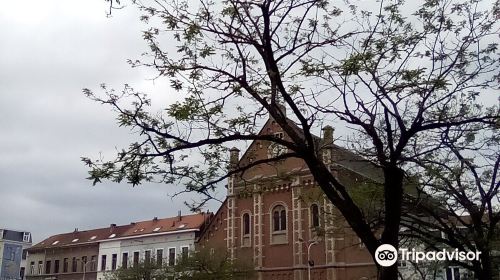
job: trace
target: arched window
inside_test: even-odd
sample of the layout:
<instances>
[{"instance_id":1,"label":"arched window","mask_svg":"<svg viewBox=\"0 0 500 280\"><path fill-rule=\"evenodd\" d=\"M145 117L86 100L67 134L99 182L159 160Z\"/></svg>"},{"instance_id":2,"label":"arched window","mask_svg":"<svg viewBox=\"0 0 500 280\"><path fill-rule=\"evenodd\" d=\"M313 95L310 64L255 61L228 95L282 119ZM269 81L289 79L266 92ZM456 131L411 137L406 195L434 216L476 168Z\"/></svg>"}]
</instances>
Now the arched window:
<instances>
[{"instance_id":1,"label":"arched window","mask_svg":"<svg viewBox=\"0 0 500 280\"><path fill-rule=\"evenodd\" d=\"M282 231L286 230L287 221L286 220L286 210L282 205L278 205L273 208L273 231Z\"/></svg>"},{"instance_id":2,"label":"arched window","mask_svg":"<svg viewBox=\"0 0 500 280\"><path fill-rule=\"evenodd\" d=\"M320 226L319 213L319 208L317 204L312 204L311 207L311 227L315 228Z\"/></svg>"},{"instance_id":3,"label":"arched window","mask_svg":"<svg viewBox=\"0 0 500 280\"><path fill-rule=\"evenodd\" d=\"M246 212L242 214L241 219L241 246L244 247L250 247L251 245L251 217L249 212Z\"/></svg>"},{"instance_id":4,"label":"arched window","mask_svg":"<svg viewBox=\"0 0 500 280\"><path fill-rule=\"evenodd\" d=\"M250 215L248 213L244 213L246 214L243 214L243 218L242 220L243 226L242 224L243 231L243 235L249 235L250 233Z\"/></svg>"}]
</instances>

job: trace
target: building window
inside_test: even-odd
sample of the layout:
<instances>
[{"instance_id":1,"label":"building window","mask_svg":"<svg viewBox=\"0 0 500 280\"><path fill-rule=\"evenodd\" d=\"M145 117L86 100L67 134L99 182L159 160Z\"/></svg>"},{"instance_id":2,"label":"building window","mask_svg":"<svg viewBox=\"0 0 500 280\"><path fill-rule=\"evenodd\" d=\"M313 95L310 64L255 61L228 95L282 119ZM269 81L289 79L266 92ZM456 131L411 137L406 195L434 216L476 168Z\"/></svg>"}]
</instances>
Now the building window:
<instances>
[{"instance_id":1,"label":"building window","mask_svg":"<svg viewBox=\"0 0 500 280\"><path fill-rule=\"evenodd\" d=\"M97 256L95 255L93 256L91 256L91 265L90 270L92 271L96 271L97 269Z\"/></svg>"},{"instance_id":2,"label":"building window","mask_svg":"<svg viewBox=\"0 0 500 280\"><path fill-rule=\"evenodd\" d=\"M250 233L250 217L249 213L245 213L244 215L243 213L243 227L242 225L243 231L243 235L249 235Z\"/></svg>"},{"instance_id":3,"label":"building window","mask_svg":"<svg viewBox=\"0 0 500 280\"><path fill-rule=\"evenodd\" d=\"M76 257L73 257L72 260L72 272L77 272L77 261Z\"/></svg>"},{"instance_id":4,"label":"building window","mask_svg":"<svg viewBox=\"0 0 500 280\"><path fill-rule=\"evenodd\" d=\"M34 275L35 263L33 260L31 263L30 261L30 275Z\"/></svg>"},{"instance_id":5,"label":"building window","mask_svg":"<svg viewBox=\"0 0 500 280\"><path fill-rule=\"evenodd\" d=\"M175 248L169 248L168 265L170 266L174 266L175 264L176 252Z\"/></svg>"},{"instance_id":6,"label":"building window","mask_svg":"<svg viewBox=\"0 0 500 280\"><path fill-rule=\"evenodd\" d=\"M458 267L450 267L446 268L446 280L460 280L460 272Z\"/></svg>"},{"instance_id":7,"label":"building window","mask_svg":"<svg viewBox=\"0 0 500 280\"><path fill-rule=\"evenodd\" d=\"M26 242L30 242L31 236L32 235L28 232L24 232L23 237L23 241Z\"/></svg>"},{"instance_id":8,"label":"building window","mask_svg":"<svg viewBox=\"0 0 500 280\"><path fill-rule=\"evenodd\" d=\"M46 274L50 274L51 272L51 262L49 259L47 262L46 260L45 273Z\"/></svg>"},{"instance_id":9,"label":"building window","mask_svg":"<svg viewBox=\"0 0 500 280\"><path fill-rule=\"evenodd\" d=\"M288 244L287 229L287 211L283 204L280 204L273 207L270 214L271 218L271 233L270 238L271 236L270 244Z\"/></svg>"},{"instance_id":10,"label":"building window","mask_svg":"<svg viewBox=\"0 0 500 280\"><path fill-rule=\"evenodd\" d=\"M241 242L242 242L241 246L244 247L250 247L251 245L251 222L250 213L244 213L242 216L242 227L241 225L242 231L242 238Z\"/></svg>"},{"instance_id":11,"label":"building window","mask_svg":"<svg viewBox=\"0 0 500 280\"><path fill-rule=\"evenodd\" d=\"M312 228L316 228L320 226L319 212L319 208L317 204L313 204L311 207L311 224Z\"/></svg>"},{"instance_id":12,"label":"building window","mask_svg":"<svg viewBox=\"0 0 500 280\"><path fill-rule=\"evenodd\" d=\"M38 264L38 272L39 276L41 274L43 274L43 261L39 261Z\"/></svg>"},{"instance_id":13,"label":"building window","mask_svg":"<svg viewBox=\"0 0 500 280\"><path fill-rule=\"evenodd\" d=\"M59 273L60 260L59 262L59 260L55 260L54 263L54 273Z\"/></svg>"},{"instance_id":14,"label":"building window","mask_svg":"<svg viewBox=\"0 0 500 280\"><path fill-rule=\"evenodd\" d=\"M116 270L117 266L117 254L112 254L112 263L111 268L112 270Z\"/></svg>"},{"instance_id":15,"label":"building window","mask_svg":"<svg viewBox=\"0 0 500 280\"><path fill-rule=\"evenodd\" d=\"M66 273L68 272L68 258L64 258L63 261L63 272Z\"/></svg>"},{"instance_id":16,"label":"building window","mask_svg":"<svg viewBox=\"0 0 500 280\"><path fill-rule=\"evenodd\" d=\"M22 252L22 260L26 260L27 259L27 255L28 255L27 249L23 249Z\"/></svg>"},{"instance_id":17,"label":"building window","mask_svg":"<svg viewBox=\"0 0 500 280\"><path fill-rule=\"evenodd\" d=\"M82 256L81 263L81 270L82 272L87 270L87 266L86 268L87 262L87 256Z\"/></svg>"},{"instance_id":18,"label":"building window","mask_svg":"<svg viewBox=\"0 0 500 280\"><path fill-rule=\"evenodd\" d=\"M156 256L157 260L156 258L157 266L160 267L161 267L163 263L163 249L157 249L156 252Z\"/></svg>"},{"instance_id":19,"label":"building window","mask_svg":"<svg viewBox=\"0 0 500 280\"><path fill-rule=\"evenodd\" d=\"M20 275L19 273L20 279L24 279L25 273L25 267L21 267L20 270Z\"/></svg>"},{"instance_id":20,"label":"building window","mask_svg":"<svg viewBox=\"0 0 500 280\"><path fill-rule=\"evenodd\" d=\"M139 253L137 250L135 253L134 251L133 260L133 266L136 267L138 266L139 262Z\"/></svg>"},{"instance_id":21,"label":"building window","mask_svg":"<svg viewBox=\"0 0 500 280\"><path fill-rule=\"evenodd\" d=\"M273 230L274 232L281 231L285 231L287 223L286 218L286 212L285 208L281 205L280 205L273 207Z\"/></svg>"},{"instance_id":22,"label":"building window","mask_svg":"<svg viewBox=\"0 0 500 280\"><path fill-rule=\"evenodd\" d=\"M145 253L144 258L144 262L147 266L148 265L151 263L151 250L146 250Z\"/></svg>"},{"instance_id":23,"label":"building window","mask_svg":"<svg viewBox=\"0 0 500 280\"><path fill-rule=\"evenodd\" d=\"M106 255L102 255L101 258L101 271L105 271L106 269L106 260L107 256Z\"/></svg>"},{"instance_id":24,"label":"building window","mask_svg":"<svg viewBox=\"0 0 500 280\"><path fill-rule=\"evenodd\" d=\"M124 269L127 269L128 267L128 252L124 252L122 255L122 263L121 267Z\"/></svg>"},{"instance_id":25,"label":"building window","mask_svg":"<svg viewBox=\"0 0 500 280\"><path fill-rule=\"evenodd\" d=\"M181 247L181 254L183 259L187 259L189 254L189 248L188 246L185 246Z\"/></svg>"}]
</instances>

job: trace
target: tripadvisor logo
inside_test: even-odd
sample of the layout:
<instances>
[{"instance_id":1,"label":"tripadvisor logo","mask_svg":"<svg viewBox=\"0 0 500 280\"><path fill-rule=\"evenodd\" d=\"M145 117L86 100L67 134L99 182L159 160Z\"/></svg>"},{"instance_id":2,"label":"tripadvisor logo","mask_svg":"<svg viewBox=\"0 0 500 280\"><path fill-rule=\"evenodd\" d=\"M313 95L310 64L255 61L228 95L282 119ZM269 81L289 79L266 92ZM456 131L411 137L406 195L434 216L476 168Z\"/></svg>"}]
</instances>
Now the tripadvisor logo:
<instances>
[{"instance_id":1,"label":"tripadvisor logo","mask_svg":"<svg viewBox=\"0 0 500 280\"><path fill-rule=\"evenodd\" d=\"M398 258L403 261L411 261L417 263L421 261L468 261L479 260L481 252L478 251L474 252L471 251L467 252L456 249L452 251L448 251L444 249L440 251L432 251L424 252L413 249L400 248L398 257L398 250L393 246L389 244L382 244L377 249L375 253L375 259L378 265L384 267L388 267L393 265L397 262Z\"/></svg>"},{"instance_id":2,"label":"tripadvisor logo","mask_svg":"<svg viewBox=\"0 0 500 280\"><path fill-rule=\"evenodd\" d=\"M380 266L387 267L394 265L396 263L397 259L398 252L397 251L392 245L388 244L381 244L377 249L375 253L375 259L376 261Z\"/></svg>"}]
</instances>

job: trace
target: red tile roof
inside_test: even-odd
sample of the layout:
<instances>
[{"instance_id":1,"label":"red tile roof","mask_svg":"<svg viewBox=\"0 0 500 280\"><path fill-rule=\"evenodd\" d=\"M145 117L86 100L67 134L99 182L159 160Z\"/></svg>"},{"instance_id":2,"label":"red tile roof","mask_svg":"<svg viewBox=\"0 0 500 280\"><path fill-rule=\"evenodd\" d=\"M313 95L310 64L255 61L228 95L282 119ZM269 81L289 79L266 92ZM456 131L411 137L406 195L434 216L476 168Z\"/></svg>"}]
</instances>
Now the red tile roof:
<instances>
[{"instance_id":1,"label":"red tile roof","mask_svg":"<svg viewBox=\"0 0 500 280\"><path fill-rule=\"evenodd\" d=\"M69 233L65 233L52 236L31 247L32 250L47 248L52 248L102 242L122 238L154 234L159 234L179 231L192 230L201 230L203 226L213 214L211 213L196 214L172 217L160 219L155 218L147 221L134 222L128 225L123 225L117 226L112 224L110 227L81 231L76 231Z\"/></svg>"}]
</instances>

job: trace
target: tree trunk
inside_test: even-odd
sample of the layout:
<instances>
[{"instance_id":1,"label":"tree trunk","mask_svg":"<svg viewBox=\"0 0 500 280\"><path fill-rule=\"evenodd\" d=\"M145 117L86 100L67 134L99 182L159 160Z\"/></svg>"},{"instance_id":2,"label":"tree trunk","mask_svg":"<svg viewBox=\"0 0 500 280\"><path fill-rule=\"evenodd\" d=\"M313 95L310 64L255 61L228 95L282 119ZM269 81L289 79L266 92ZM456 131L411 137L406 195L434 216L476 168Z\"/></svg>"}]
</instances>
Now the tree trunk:
<instances>
[{"instance_id":1,"label":"tree trunk","mask_svg":"<svg viewBox=\"0 0 500 280\"><path fill-rule=\"evenodd\" d=\"M488 251L482 251L480 257L480 265L477 266L477 269L475 269L475 278L479 280L489 280L493 279L492 268L491 259Z\"/></svg>"},{"instance_id":2,"label":"tree trunk","mask_svg":"<svg viewBox=\"0 0 500 280\"><path fill-rule=\"evenodd\" d=\"M383 280L397 280L398 278L398 268L397 263L389 267L382 267L379 269L378 278L378 279Z\"/></svg>"},{"instance_id":3,"label":"tree trunk","mask_svg":"<svg viewBox=\"0 0 500 280\"><path fill-rule=\"evenodd\" d=\"M398 250L399 246L399 232L401 217L402 205L404 172L396 166L383 167L384 173L384 199L385 211L384 215L385 219L384 230L381 237L381 244L389 244L393 246ZM398 280L398 268L397 263L389 267L381 267L379 270L379 280Z\"/></svg>"}]
</instances>

